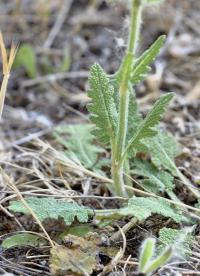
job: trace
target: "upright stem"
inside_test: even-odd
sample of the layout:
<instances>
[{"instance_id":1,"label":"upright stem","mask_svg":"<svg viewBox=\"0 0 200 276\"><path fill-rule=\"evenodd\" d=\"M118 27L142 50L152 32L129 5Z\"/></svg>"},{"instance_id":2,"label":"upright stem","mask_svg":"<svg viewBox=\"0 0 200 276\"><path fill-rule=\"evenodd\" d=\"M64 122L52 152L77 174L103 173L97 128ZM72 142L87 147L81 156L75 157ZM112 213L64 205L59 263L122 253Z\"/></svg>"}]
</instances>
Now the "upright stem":
<instances>
[{"instance_id":1,"label":"upright stem","mask_svg":"<svg viewBox=\"0 0 200 276\"><path fill-rule=\"evenodd\" d=\"M120 196L127 196L124 183L123 170L123 162L120 162L124 151L127 134L128 117L129 97L129 89L128 89L130 77L131 69L133 62L137 45L139 35L141 18L141 11L142 7L141 0L132 0L131 5L131 18L129 34L128 44L125 56L119 73L120 77L119 92L119 120L117 137L116 141L115 150L113 150L112 163L112 175L115 187L115 193Z\"/></svg>"}]
</instances>

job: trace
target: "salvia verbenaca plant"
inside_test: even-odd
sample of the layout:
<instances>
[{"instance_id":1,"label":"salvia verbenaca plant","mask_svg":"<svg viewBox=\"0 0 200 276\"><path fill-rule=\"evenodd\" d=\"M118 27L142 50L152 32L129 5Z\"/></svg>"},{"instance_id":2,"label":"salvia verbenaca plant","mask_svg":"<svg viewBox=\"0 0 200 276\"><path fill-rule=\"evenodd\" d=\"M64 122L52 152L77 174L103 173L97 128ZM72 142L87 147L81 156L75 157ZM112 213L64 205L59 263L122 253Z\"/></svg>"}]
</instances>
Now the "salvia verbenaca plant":
<instances>
[{"instance_id":1,"label":"salvia verbenaca plant","mask_svg":"<svg viewBox=\"0 0 200 276\"><path fill-rule=\"evenodd\" d=\"M144 5L154 3L160 1L152 0L130 0L130 21L129 36L125 53L118 71L112 75L107 75L99 64L95 64L91 67L89 80L90 84L90 88L88 94L91 99L91 103L87 106L91 116L91 120L96 126L95 134L102 142L111 148L111 153L112 157L111 168L112 179L114 184L112 189L117 196L128 196L126 186L130 184L124 175L129 174L129 159L134 157L137 152L141 152L144 147L144 142L146 138L151 138L157 135L158 130L157 126L166 108L173 97L173 93L167 93L160 97L146 117L143 119L138 114L134 88L140 81L144 80L150 69L149 65L154 61L165 41L165 35L160 36L141 56L137 57L137 47L140 35L141 17L142 9Z\"/></svg>"}]
</instances>

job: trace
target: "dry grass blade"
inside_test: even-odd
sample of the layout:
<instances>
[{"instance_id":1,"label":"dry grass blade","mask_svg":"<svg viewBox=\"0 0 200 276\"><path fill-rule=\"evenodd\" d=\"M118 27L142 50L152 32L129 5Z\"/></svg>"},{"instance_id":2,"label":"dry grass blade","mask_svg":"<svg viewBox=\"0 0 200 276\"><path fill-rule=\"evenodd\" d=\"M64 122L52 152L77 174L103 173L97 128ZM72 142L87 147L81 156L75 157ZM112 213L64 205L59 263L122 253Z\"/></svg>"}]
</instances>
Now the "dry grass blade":
<instances>
[{"instance_id":1,"label":"dry grass blade","mask_svg":"<svg viewBox=\"0 0 200 276\"><path fill-rule=\"evenodd\" d=\"M3 70L3 74L6 75L7 75L9 70L8 69L8 61L7 54L3 38L2 33L0 33L0 42L1 54L2 58Z\"/></svg>"},{"instance_id":2,"label":"dry grass blade","mask_svg":"<svg viewBox=\"0 0 200 276\"><path fill-rule=\"evenodd\" d=\"M1 32L0 35L0 47L2 59L3 69L3 76L4 74L3 80L1 85L0 96L0 120L2 115L4 105L6 90L7 90L7 86L10 75L10 71L16 55L17 49L17 48L13 43L10 50L10 52L9 57L8 57L4 42L3 37Z\"/></svg>"},{"instance_id":3,"label":"dry grass blade","mask_svg":"<svg viewBox=\"0 0 200 276\"><path fill-rule=\"evenodd\" d=\"M60 152L55 149L49 144L46 142L41 141L43 140L37 139L34 141L34 145L38 146L41 150L41 151L49 160L53 160L58 164L60 164L68 168L70 172L74 173L78 175L82 174L82 173L95 178L103 182L108 183L112 183L114 182L110 179L92 171L87 169L83 166L80 164L75 163L75 162L66 156L61 152Z\"/></svg>"}]
</instances>

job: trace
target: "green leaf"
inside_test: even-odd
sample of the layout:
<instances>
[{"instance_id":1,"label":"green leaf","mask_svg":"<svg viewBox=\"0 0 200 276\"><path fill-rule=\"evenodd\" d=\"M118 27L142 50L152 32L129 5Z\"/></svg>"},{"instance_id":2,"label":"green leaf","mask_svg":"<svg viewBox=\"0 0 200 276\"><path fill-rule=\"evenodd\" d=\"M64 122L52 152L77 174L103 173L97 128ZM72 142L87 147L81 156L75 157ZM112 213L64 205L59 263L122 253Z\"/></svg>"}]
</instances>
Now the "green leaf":
<instances>
[{"instance_id":1,"label":"green leaf","mask_svg":"<svg viewBox=\"0 0 200 276\"><path fill-rule=\"evenodd\" d=\"M33 234L27 233L21 233L19 234L15 234L9 237L4 240L3 241L1 245L3 248L8 249L13 247L22 246L38 246L39 242L41 239L42 238L38 236Z\"/></svg>"},{"instance_id":2,"label":"green leaf","mask_svg":"<svg viewBox=\"0 0 200 276\"><path fill-rule=\"evenodd\" d=\"M147 74L149 73L151 69L149 66L155 59L159 53L160 51L160 50L164 44L165 40L165 35L162 35L153 43L149 49L148 49L138 58L133 67L132 74L131 82L135 85L146 78Z\"/></svg>"},{"instance_id":3,"label":"green leaf","mask_svg":"<svg viewBox=\"0 0 200 276\"><path fill-rule=\"evenodd\" d=\"M29 206L41 221L42 221L48 218L55 219L63 218L66 224L67 225L71 225L76 218L78 221L83 223L88 221L89 217L93 215L93 210L90 209L82 206L80 206L76 203L66 202L68 201L59 200L52 198L42 198L30 197L26 199L26 201ZM25 207L21 201L13 201L11 202L10 203L9 210L13 211L14 212L19 212L25 214L29 214L29 210Z\"/></svg>"},{"instance_id":4,"label":"green leaf","mask_svg":"<svg viewBox=\"0 0 200 276\"><path fill-rule=\"evenodd\" d=\"M70 234L76 236L82 237L89 233L90 231L91 233L94 229L91 226L87 225L79 225L77 226L73 226L69 228L66 234Z\"/></svg>"},{"instance_id":5,"label":"green leaf","mask_svg":"<svg viewBox=\"0 0 200 276\"><path fill-rule=\"evenodd\" d=\"M129 198L128 206L121 209L120 210L120 214L123 215L130 215L134 216L139 220L143 220L145 219L153 214L159 214L165 217L168 217L172 219L177 222L181 222L184 218L178 210L173 207L167 202L164 199L160 198L149 197L145 198L141 197L134 197L130 199Z\"/></svg>"},{"instance_id":6,"label":"green leaf","mask_svg":"<svg viewBox=\"0 0 200 276\"><path fill-rule=\"evenodd\" d=\"M165 133L159 132L157 136L151 139L145 139L143 140L144 148L144 152L148 147L148 152L150 152L152 161L157 168L160 169L164 168L169 171L172 175L179 178L186 187L198 198L200 198L200 194L198 190L191 183L181 172L174 162L174 158L178 153L179 155L180 151L171 135Z\"/></svg>"},{"instance_id":7,"label":"green leaf","mask_svg":"<svg viewBox=\"0 0 200 276\"><path fill-rule=\"evenodd\" d=\"M164 266L170 259L172 256L173 252L171 247L170 247L166 249L155 259L145 268L143 272L147 275L149 275L149 273L151 273L156 270L160 267Z\"/></svg>"},{"instance_id":8,"label":"green leaf","mask_svg":"<svg viewBox=\"0 0 200 276\"><path fill-rule=\"evenodd\" d=\"M17 53L16 57L14 61L14 68L17 68L22 66L25 68L26 72L30 78L35 78L36 76L37 71L36 64L36 56L34 50L32 46L28 44L23 44L19 49Z\"/></svg>"},{"instance_id":9,"label":"green leaf","mask_svg":"<svg viewBox=\"0 0 200 276\"><path fill-rule=\"evenodd\" d=\"M57 127L53 133L54 136L58 142L64 146L67 150L66 155L75 162L81 164L88 169L92 169L92 170L100 172L101 166L104 165L106 160L99 160L99 155L106 151L102 148L94 144L94 136L91 131L94 129L94 125L88 124L75 124L73 125L65 125Z\"/></svg>"},{"instance_id":10,"label":"green leaf","mask_svg":"<svg viewBox=\"0 0 200 276\"><path fill-rule=\"evenodd\" d=\"M165 245L174 247L175 252L177 249L177 255L182 256L187 255L191 253L191 244L194 238L192 235L193 227L189 227L189 228L182 229L162 228L159 232L159 240L161 243L160 248L159 246L159 251L161 251L167 246Z\"/></svg>"},{"instance_id":11,"label":"green leaf","mask_svg":"<svg viewBox=\"0 0 200 276\"><path fill-rule=\"evenodd\" d=\"M175 186L173 182L174 178L167 172L162 170L158 170L154 165L147 161L143 160L135 159L134 162L134 167L132 171L133 174L144 177L144 179L142 182L143 186L147 191L152 192L158 194L165 191L167 192L170 191L170 192L174 189L174 185Z\"/></svg>"},{"instance_id":12,"label":"green leaf","mask_svg":"<svg viewBox=\"0 0 200 276\"><path fill-rule=\"evenodd\" d=\"M155 251L155 246L156 242L155 239L151 238L149 238L145 240L142 246L142 249L140 253L139 264L139 270L140 272L144 272L145 267L147 266L151 259L154 255Z\"/></svg>"},{"instance_id":13,"label":"green leaf","mask_svg":"<svg viewBox=\"0 0 200 276\"><path fill-rule=\"evenodd\" d=\"M181 209L179 209L175 208L163 198L145 197L134 197L130 199L129 198L128 205L120 209L103 210L97 211L96 209L96 216L97 220L109 219L113 220L114 219L118 219L125 216L131 216L135 217L140 221L144 220L153 214L159 214L165 217L173 219L174 221L178 223L182 221L186 221L186 219L182 214L182 213Z\"/></svg>"},{"instance_id":14,"label":"green leaf","mask_svg":"<svg viewBox=\"0 0 200 276\"><path fill-rule=\"evenodd\" d=\"M90 90L88 91L88 95L92 101L88 106L88 110L91 115L91 120L96 126L95 134L104 144L109 144L111 138L115 139L114 138L116 134L117 120L117 110L115 105L114 96L114 87L109 83L109 79L99 64L95 64L91 67L89 80L90 84Z\"/></svg>"},{"instance_id":15,"label":"green leaf","mask_svg":"<svg viewBox=\"0 0 200 276\"><path fill-rule=\"evenodd\" d=\"M157 129L154 128L158 125L158 124L166 108L173 97L174 93L169 93L160 97L154 105L151 111L147 114L146 118L142 121L134 135L130 140L126 149L126 154L130 148L132 148L137 152L143 152L145 148L143 144L142 143L142 139L153 137L157 134Z\"/></svg>"},{"instance_id":16,"label":"green leaf","mask_svg":"<svg viewBox=\"0 0 200 276\"><path fill-rule=\"evenodd\" d=\"M177 155L180 152L178 146L177 148L177 143L173 137L169 134L165 132L159 131L157 136L154 137L149 139L144 139L143 142L145 146L151 154L151 158L154 165L158 168L164 168L170 172L175 176L178 176L178 170L174 161L174 159Z\"/></svg>"}]
</instances>

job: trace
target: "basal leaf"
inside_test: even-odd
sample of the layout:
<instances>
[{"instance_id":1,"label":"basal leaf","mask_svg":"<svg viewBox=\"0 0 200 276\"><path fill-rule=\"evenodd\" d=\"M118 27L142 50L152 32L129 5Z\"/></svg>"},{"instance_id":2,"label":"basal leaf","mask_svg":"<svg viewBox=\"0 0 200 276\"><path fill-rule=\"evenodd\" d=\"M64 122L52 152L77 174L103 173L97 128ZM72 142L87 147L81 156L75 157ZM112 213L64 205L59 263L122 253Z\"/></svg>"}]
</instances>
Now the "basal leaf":
<instances>
[{"instance_id":1,"label":"basal leaf","mask_svg":"<svg viewBox=\"0 0 200 276\"><path fill-rule=\"evenodd\" d=\"M181 180L183 185L184 185L198 198L200 198L200 194L197 188L195 188L192 184L184 175L175 164L174 157L180 152L177 148L175 144L169 142L174 140L169 137L168 136L166 140L164 139L163 141L163 134L158 132L158 136L151 139L144 139L143 142L145 144L145 148L148 148L148 150L151 154L151 157L152 161L156 167L160 169L164 168L170 172L173 176L177 177Z\"/></svg>"},{"instance_id":2,"label":"basal leaf","mask_svg":"<svg viewBox=\"0 0 200 276\"><path fill-rule=\"evenodd\" d=\"M130 215L135 216L139 220L143 220L152 215L153 214L159 214L165 217L168 217L172 219L177 222L181 222L184 218L179 211L171 206L170 204L163 199L159 198L159 199L151 197L144 198L142 197L134 197L129 200L128 205L128 206L121 209L120 212L121 215Z\"/></svg>"},{"instance_id":3,"label":"basal leaf","mask_svg":"<svg viewBox=\"0 0 200 276\"><path fill-rule=\"evenodd\" d=\"M91 209L81 206L80 206L76 203L66 202L68 201L59 200L52 198L42 198L30 197L26 199L26 201L29 206L41 221L42 221L48 218L55 219L63 218L65 222L67 225L71 225L76 218L78 221L83 223L88 221L89 217L93 215L93 211ZM29 210L25 207L21 201L13 201L11 202L10 203L9 210L13 211L14 212L19 212L25 214L29 214Z\"/></svg>"},{"instance_id":4,"label":"basal leaf","mask_svg":"<svg viewBox=\"0 0 200 276\"><path fill-rule=\"evenodd\" d=\"M173 97L174 93L169 93L160 97L154 105L152 109L147 115L145 119L141 122L137 130L133 136L130 140L126 149L126 153L128 150L132 148L136 152L140 152L144 151L144 146L142 143L142 139L144 139L148 137L153 137L157 134L157 130L155 128L158 124L166 108Z\"/></svg>"},{"instance_id":5,"label":"basal leaf","mask_svg":"<svg viewBox=\"0 0 200 276\"><path fill-rule=\"evenodd\" d=\"M22 246L38 246L39 242L39 240L42 238L38 236L33 234L27 233L21 233L19 234L15 234L9 237L8 237L4 240L3 241L1 245L3 248L8 249L13 247Z\"/></svg>"},{"instance_id":6,"label":"basal leaf","mask_svg":"<svg viewBox=\"0 0 200 276\"><path fill-rule=\"evenodd\" d=\"M159 214L165 217L173 219L174 221L178 223L182 221L185 221L186 219L182 214L182 213L181 209L177 209L175 208L163 198L145 197L133 197L128 201L128 205L120 209L115 209L100 211L96 211L96 218L99 220L104 220L102 219L111 220L118 219L125 216L130 216L135 217L140 221L144 220L153 214Z\"/></svg>"},{"instance_id":7,"label":"basal leaf","mask_svg":"<svg viewBox=\"0 0 200 276\"><path fill-rule=\"evenodd\" d=\"M159 232L159 240L161 243L160 248L159 246L159 251L164 250L162 249L166 247L166 245L174 247L175 251L176 249L179 256L183 256L191 253L191 243L193 239L192 233L193 229L193 227L182 229L177 229L167 228L163 227Z\"/></svg>"},{"instance_id":8,"label":"basal leaf","mask_svg":"<svg viewBox=\"0 0 200 276\"><path fill-rule=\"evenodd\" d=\"M88 169L91 169L95 171L100 171L101 166L105 164L105 160L99 159L99 155L105 151L103 148L94 144L94 136L91 131L94 130L94 125L88 124L75 124L73 125L66 125L57 127L54 131L53 134L57 141L61 144L67 149L66 154L72 160L77 163L81 163L85 167Z\"/></svg>"},{"instance_id":9,"label":"basal leaf","mask_svg":"<svg viewBox=\"0 0 200 276\"><path fill-rule=\"evenodd\" d=\"M90 90L88 91L88 95L91 99L91 103L88 105L88 109L91 115L91 121L96 125L96 129L94 133L95 133L100 140L106 144L109 144L111 138L114 138L116 134L117 120L117 110L115 105L114 96L114 87L110 83L109 79L99 64L95 64L91 67L89 80L90 84Z\"/></svg>"},{"instance_id":10,"label":"basal leaf","mask_svg":"<svg viewBox=\"0 0 200 276\"><path fill-rule=\"evenodd\" d=\"M174 188L174 184L173 182L174 178L167 172L163 170L158 170L154 165L147 161L143 160L136 159L135 161L134 159L134 167L132 171L133 174L144 177L144 180L142 180L142 185L147 191L156 193L157 194L164 191L168 192L172 192Z\"/></svg>"},{"instance_id":11,"label":"basal leaf","mask_svg":"<svg viewBox=\"0 0 200 276\"><path fill-rule=\"evenodd\" d=\"M178 174L177 170L178 170L174 161L174 157L177 155L178 151L177 147L177 143L175 143L174 139L171 138L170 135L162 133L163 132L159 131L158 135L152 138L144 139L143 143L145 144L145 148L146 146L151 154L151 158L154 165L158 168L164 168L170 172L171 172L173 176L178 176Z\"/></svg>"},{"instance_id":12,"label":"basal leaf","mask_svg":"<svg viewBox=\"0 0 200 276\"><path fill-rule=\"evenodd\" d=\"M132 74L131 82L135 85L146 78L147 74L149 73L151 69L149 65L153 62L159 53L159 52L161 48L164 44L165 40L165 36L163 35L162 35L153 43L149 49L148 49L138 58L133 67Z\"/></svg>"},{"instance_id":13,"label":"basal leaf","mask_svg":"<svg viewBox=\"0 0 200 276\"><path fill-rule=\"evenodd\" d=\"M173 159L181 153L181 149L179 144L174 136L168 132L160 129L158 129L158 132L156 136L152 138L156 141L154 142L161 144L166 151L170 158ZM148 143L148 139L145 139L144 144ZM150 140L152 139L151 137Z\"/></svg>"}]
</instances>

